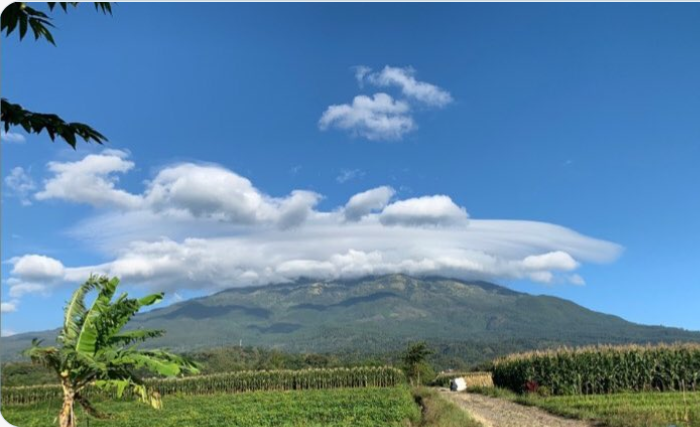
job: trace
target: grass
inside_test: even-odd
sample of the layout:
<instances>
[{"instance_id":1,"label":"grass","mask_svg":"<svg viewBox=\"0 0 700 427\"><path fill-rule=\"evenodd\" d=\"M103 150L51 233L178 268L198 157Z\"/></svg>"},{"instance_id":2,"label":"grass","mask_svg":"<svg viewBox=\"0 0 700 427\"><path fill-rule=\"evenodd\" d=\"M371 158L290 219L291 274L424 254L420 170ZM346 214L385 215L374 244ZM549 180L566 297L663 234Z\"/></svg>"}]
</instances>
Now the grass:
<instances>
[{"instance_id":1,"label":"grass","mask_svg":"<svg viewBox=\"0 0 700 427\"><path fill-rule=\"evenodd\" d=\"M495 388L477 388L469 390L494 397L503 398L522 404L539 407L551 413L565 417L596 421L610 427L700 427L700 392L655 392L623 393L598 395L558 396L543 397L533 394L519 395L503 389Z\"/></svg>"},{"instance_id":2,"label":"grass","mask_svg":"<svg viewBox=\"0 0 700 427\"><path fill-rule=\"evenodd\" d=\"M99 402L95 405L112 416L107 420L89 419L89 427L139 427L152 425L162 427L221 427L226 426L249 427L265 427L269 426L294 427L308 426L313 427L341 427L350 426L365 427L376 426L401 427L420 423L420 410L407 387L342 389L275 392L258 392L201 396L164 396L164 410L156 411L138 402L110 401ZM59 403L2 407L2 414L9 423L19 427L43 427L56 425L55 419L60 407ZM79 427L88 427L88 417L81 410L77 410Z\"/></svg>"},{"instance_id":3,"label":"grass","mask_svg":"<svg viewBox=\"0 0 700 427\"><path fill-rule=\"evenodd\" d=\"M422 415L422 419L419 425L421 427L481 427L481 424L470 418L468 414L452 403L445 400L433 389L422 387L414 390L414 395L423 408Z\"/></svg>"}]
</instances>

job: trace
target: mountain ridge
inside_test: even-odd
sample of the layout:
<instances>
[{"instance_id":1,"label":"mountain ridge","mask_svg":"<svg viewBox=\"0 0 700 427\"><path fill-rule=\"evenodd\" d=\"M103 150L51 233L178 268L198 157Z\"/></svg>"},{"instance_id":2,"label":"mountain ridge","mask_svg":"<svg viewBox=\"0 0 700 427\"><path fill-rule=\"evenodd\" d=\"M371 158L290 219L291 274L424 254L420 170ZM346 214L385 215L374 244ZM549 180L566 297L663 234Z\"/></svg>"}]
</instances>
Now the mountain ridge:
<instances>
[{"instance_id":1,"label":"mountain ridge","mask_svg":"<svg viewBox=\"0 0 700 427\"><path fill-rule=\"evenodd\" d=\"M294 282L254 287L227 289L211 295L183 301L137 315L129 326L167 330L166 336L153 341L151 345L185 351L240 344L269 347L295 352L356 352L370 354L399 350L409 341L426 340L451 356L475 362L507 352L561 345L609 344L686 341L700 342L700 333L676 328L634 324L614 315L599 313L558 297L522 293L486 281L466 281L438 276L416 277L400 274L379 276L370 276L349 280L327 280L301 279ZM54 330L3 337L0 357L4 360L15 360L23 347L27 347L33 337L50 340L57 334ZM474 348L491 348L492 351L478 352Z\"/></svg>"}]
</instances>

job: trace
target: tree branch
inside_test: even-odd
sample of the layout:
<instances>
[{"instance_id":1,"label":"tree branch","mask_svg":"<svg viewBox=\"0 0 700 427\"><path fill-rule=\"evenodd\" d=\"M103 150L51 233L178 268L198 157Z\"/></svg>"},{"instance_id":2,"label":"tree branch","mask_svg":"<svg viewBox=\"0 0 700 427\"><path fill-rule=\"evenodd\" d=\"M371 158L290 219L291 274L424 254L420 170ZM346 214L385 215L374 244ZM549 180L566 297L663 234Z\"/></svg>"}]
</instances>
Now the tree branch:
<instances>
[{"instance_id":1,"label":"tree branch","mask_svg":"<svg viewBox=\"0 0 700 427\"><path fill-rule=\"evenodd\" d=\"M85 124L76 122L68 123L55 114L49 114L37 113L26 110L20 104L14 104L3 98L1 101L1 120L4 126L5 132L9 132L11 126L21 126L26 132L39 134L45 130L53 142L58 135L74 148L76 148L77 137L80 137L87 142L93 141L100 144L108 141L106 137L91 127Z\"/></svg>"}]
</instances>

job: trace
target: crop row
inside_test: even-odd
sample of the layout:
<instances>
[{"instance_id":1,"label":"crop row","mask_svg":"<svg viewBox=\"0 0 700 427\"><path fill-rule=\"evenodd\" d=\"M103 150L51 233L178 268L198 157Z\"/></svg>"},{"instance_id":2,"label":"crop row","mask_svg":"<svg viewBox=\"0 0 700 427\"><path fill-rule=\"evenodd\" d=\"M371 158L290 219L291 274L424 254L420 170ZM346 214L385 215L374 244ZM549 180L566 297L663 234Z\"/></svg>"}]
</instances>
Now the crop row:
<instances>
[{"instance_id":1,"label":"crop row","mask_svg":"<svg viewBox=\"0 0 700 427\"><path fill-rule=\"evenodd\" d=\"M235 393L253 391L271 391L346 388L391 387L405 383L405 377L401 371L392 367L358 367L350 368L260 371L243 371L212 375L177 378L146 380L146 384L163 395L203 395L219 393ZM1 394L1 405L24 405L62 398L62 388L57 385L43 385L41 386L15 387L3 387ZM83 393L88 397L100 397L115 398L114 394L90 387Z\"/></svg>"},{"instance_id":2,"label":"crop row","mask_svg":"<svg viewBox=\"0 0 700 427\"><path fill-rule=\"evenodd\" d=\"M119 400L101 401L97 406L110 417L104 419L90 418L78 409L78 427L192 427L234 426L239 427L373 427L400 427L419 424L420 410L406 386L386 388L339 389L293 391L285 392L261 392L189 396L164 396L162 411L154 411L146 405L138 405ZM62 402L52 401L44 404L2 407L2 416L13 425L25 427L36 427L57 426L54 421Z\"/></svg>"},{"instance_id":3,"label":"crop row","mask_svg":"<svg viewBox=\"0 0 700 427\"><path fill-rule=\"evenodd\" d=\"M626 391L689 391L700 390L700 345L690 344L643 346L596 346L573 349L566 348L557 350L533 352L507 356L496 361L493 370L493 381L496 386L510 389L516 392L531 391L544 387L548 393L563 395L612 393Z\"/></svg>"}]
</instances>

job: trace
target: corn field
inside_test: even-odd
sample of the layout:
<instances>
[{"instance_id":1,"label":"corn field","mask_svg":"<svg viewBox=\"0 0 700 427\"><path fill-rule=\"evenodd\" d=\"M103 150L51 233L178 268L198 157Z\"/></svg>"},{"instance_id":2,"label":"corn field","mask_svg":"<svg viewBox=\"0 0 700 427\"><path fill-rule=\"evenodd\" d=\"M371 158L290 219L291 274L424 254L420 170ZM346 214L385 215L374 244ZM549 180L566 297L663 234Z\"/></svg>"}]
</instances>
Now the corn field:
<instances>
[{"instance_id":1,"label":"corn field","mask_svg":"<svg viewBox=\"0 0 700 427\"><path fill-rule=\"evenodd\" d=\"M350 368L260 371L244 371L210 375L168 379L150 379L145 381L147 385L156 390L162 395L203 395L221 393L236 393L254 391L274 391L341 388L392 387L405 383L404 374L398 369L391 367L357 367ZM0 393L2 405L27 405L45 401L62 399L62 388L58 385L44 385L40 386L12 387L3 388ZM83 392L87 398L116 398L116 393L108 392L89 387ZM127 395L123 397L128 399L132 397Z\"/></svg>"},{"instance_id":2,"label":"corn field","mask_svg":"<svg viewBox=\"0 0 700 427\"><path fill-rule=\"evenodd\" d=\"M566 348L549 351L539 351L507 356L499 359L494 363L493 380L496 386L509 389L519 393L543 388L549 393L558 395L601 394L629 391L700 391L700 345L692 344L672 345L644 346L595 346L572 349Z\"/></svg>"}]
</instances>

